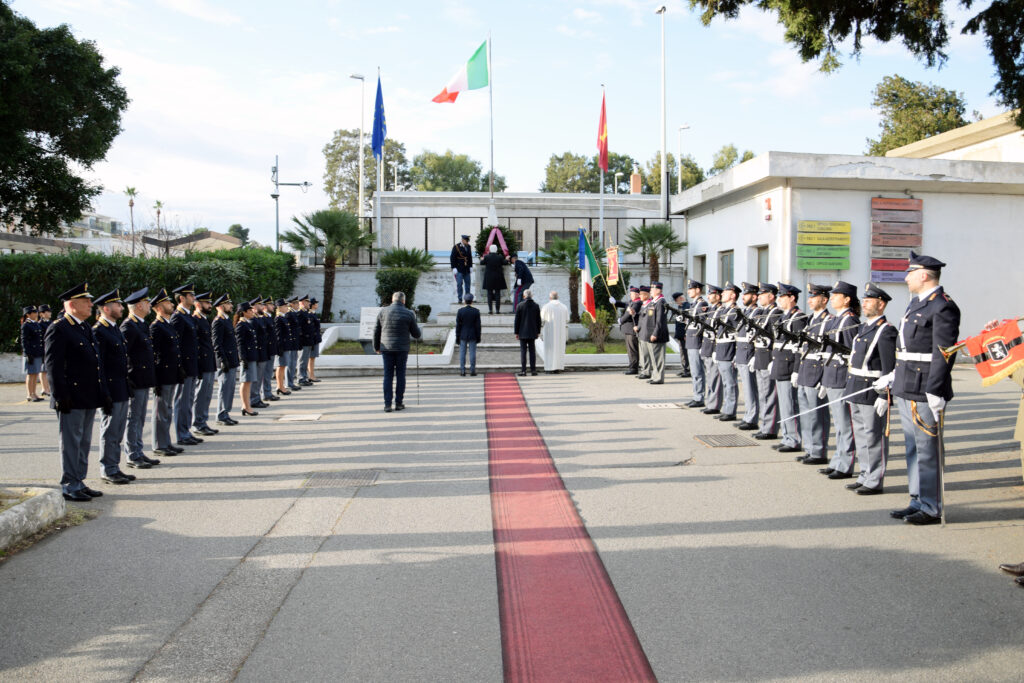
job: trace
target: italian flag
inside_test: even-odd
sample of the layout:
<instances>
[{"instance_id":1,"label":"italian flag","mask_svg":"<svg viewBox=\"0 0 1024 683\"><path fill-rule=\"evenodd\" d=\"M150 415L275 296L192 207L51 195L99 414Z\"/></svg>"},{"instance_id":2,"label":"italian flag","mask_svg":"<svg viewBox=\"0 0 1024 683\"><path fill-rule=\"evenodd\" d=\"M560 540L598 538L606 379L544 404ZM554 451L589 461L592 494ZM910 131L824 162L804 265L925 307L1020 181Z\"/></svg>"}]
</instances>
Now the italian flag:
<instances>
[{"instance_id":1,"label":"italian flag","mask_svg":"<svg viewBox=\"0 0 1024 683\"><path fill-rule=\"evenodd\" d=\"M578 234L578 264L581 271L579 289L580 307L596 322L596 302L594 288L594 283L602 275L589 242L583 229L579 227Z\"/></svg>"},{"instance_id":2,"label":"italian flag","mask_svg":"<svg viewBox=\"0 0 1024 683\"><path fill-rule=\"evenodd\" d=\"M489 81L489 72L487 54L487 41L484 41L465 65L460 68L451 79L447 85L432 101L438 103L454 103L460 92L488 87Z\"/></svg>"}]
</instances>

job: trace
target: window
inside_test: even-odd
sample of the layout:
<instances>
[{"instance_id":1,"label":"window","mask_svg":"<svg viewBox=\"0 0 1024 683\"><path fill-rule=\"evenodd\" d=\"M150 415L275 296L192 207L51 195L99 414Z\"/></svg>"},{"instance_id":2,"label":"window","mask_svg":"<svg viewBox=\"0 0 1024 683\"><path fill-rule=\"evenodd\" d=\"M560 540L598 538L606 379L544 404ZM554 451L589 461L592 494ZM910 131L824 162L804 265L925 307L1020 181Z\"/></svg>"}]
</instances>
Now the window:
<instances>
[{"instance_id":1,"label":"window","mask_svg":"<svg viewBox=\"0 0 1024 683\"><path fill-rule=\"evenodd\" d=\"M706 256L702 255L694 257L692 278L701 282L704 282L706 271Z\"/></svg>"},{"instance_id":2,"label":"window","mask_svg":"<svg viewBox=\"0 0 1024 683\"><path fill-rule=\"evenodd\" d=\"M724 286L725 282L732 282L734 278L734 252L731 250L727 251L719 252L719 260L718 267L719 277L718 277L720 285Z\"/></svg>"},{"instance_id":3,"label":"window","mask_svg":"<svg viewBox=\"0 0 1024 683\"><path fill-rule=\"evenodd\" d=\"M549 248L553 242L555 238L559 238L576 240L578 235L578 230L567 230L563 231L557 230L544 230L544 249Z\"/></svg>"},{"instance_id":4,"label":"window","mask_svg":"<svg viewBox=\"0 0 1024 683\"><path fill-rule=\"evenodd\" d=\"M757 264L757 282L769 282L769 250L768 246L761 246L756 248Z\"/></svg>"}]
</instances>

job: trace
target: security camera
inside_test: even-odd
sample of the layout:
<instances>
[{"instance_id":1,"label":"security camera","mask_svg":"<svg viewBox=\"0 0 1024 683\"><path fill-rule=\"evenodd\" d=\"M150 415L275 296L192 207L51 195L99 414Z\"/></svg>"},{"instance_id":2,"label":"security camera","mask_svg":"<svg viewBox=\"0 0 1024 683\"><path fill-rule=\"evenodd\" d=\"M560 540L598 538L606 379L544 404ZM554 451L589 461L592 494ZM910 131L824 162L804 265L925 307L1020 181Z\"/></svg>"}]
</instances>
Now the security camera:
<instances>
[{"instance_id":1,"label":"security camera","mask_svg":"<svg viewBox=\"0 0 1024 683\"><path fill-rule=\"evenodd\" d=\"M272 199L277 200L279 197L279 193L275 192L270 195Z\"/></svg>"}]
</instances>

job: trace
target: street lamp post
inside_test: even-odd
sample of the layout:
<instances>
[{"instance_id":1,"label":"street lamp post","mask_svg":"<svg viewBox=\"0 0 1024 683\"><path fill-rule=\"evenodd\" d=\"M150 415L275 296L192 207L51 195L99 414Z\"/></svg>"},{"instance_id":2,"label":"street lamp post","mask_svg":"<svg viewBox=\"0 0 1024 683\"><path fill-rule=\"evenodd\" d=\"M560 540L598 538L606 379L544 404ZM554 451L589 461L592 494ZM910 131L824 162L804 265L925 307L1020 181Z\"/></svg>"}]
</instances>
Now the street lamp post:
<instances>
[{"instance_id":1,"label":"street lamp post","mask_svg":"<svg viewBox=\"0 0 1024 683\"><path fill-rule=\"evenodd\" d=\"M666 94L666 70L665 47L665 20L666 6L662 5L655 12L661 16L661 128L661 214L666 221L669 217L668 186L670 178L667 165L667 141Z\"/></svg>"},{"instance_id":2,"label":"street lamp post","mask_svg":"<svg viewBox=\"0 0 1024 683\"><path fill-rule=\"evenodd\" d=\"M398 162L389 162L389 164L393 170L393 175L394 179L393 190L397 192L398 190Z\"/></svg>"},{"instance_id":3,"label":"street lamp post","mask_svg":"<svg viewBox=\"0 0 1024 683\"><path fill-rule=\"evenodd\" d=\"M682 176L681 171L682 165L682 131L690 128L689 123L685 123L678 128L678 145L677 168L677 194L682 194Z\"/></svg>"},{"instance_id":4,"label":"street lamp post","mask_svg":"<svg viewBox=\"0 0 1024 683\"><path fill-rule=\"evenodd\" d=\"M624 173L622 172L616 172L614 175L615 183L614 194L618 194L619 181L619 177L624 175Z\"/></svg>"},{"instance_id":5,"label":"street lamp post","mask_svg":"<svg viewBox=\"0 0 1024 683\"><path fill-rule=\"evenodd\" d=\"M291 183L279 182L279 177L278 173L279 167L278 156L275 154L275 163L272 169L272 181L274 184L274 191L270 194L275 203L275 237L276 251L280 251L279 214L279 190L280 186L295 186L300 188L304 192L313 185L307 181L299 183Z\"/></svg>"},{"instance_id":6,"label":"street lamp post","mask_svg":"<svg viewBox=\"0 0 1024 683\"><path fill-rule=\"evenodd\" d=\"M357 213L361 224L364 213L364 129L365 107L365 77L360 74L351 74L350 78L361 81L360 129L358 173L359 177L358 186L358 208Z\"/></svg>"}]
</instances>

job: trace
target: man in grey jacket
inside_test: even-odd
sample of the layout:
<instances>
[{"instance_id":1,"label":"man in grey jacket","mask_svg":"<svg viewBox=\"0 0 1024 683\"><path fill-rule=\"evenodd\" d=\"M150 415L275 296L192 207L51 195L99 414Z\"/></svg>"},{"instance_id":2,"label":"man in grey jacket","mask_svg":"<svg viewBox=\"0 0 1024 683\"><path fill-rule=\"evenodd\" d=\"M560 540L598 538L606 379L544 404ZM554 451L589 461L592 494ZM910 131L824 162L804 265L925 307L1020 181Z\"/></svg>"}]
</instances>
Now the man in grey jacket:
<instances>
[{"instance_id":1,"label":"man in grey jacket","mask_svg":"<svg viewBox=\"0 0 1024 683\"><path fill-rule=\"evenodd\" d=\"M383 388L385 407L385 412L392 412L392 398L394 398L394 410L401 410L405 408L403 401L406 381L406 366L410 348L410 338L421 339L421 332L416 322L415 314L405 306L406 298L404 292L395 292L392 297L392 305L383 308L378 315L374 333L373 345L375 352L383 356L384 370Z\"/></svg>"}]
</instances>

